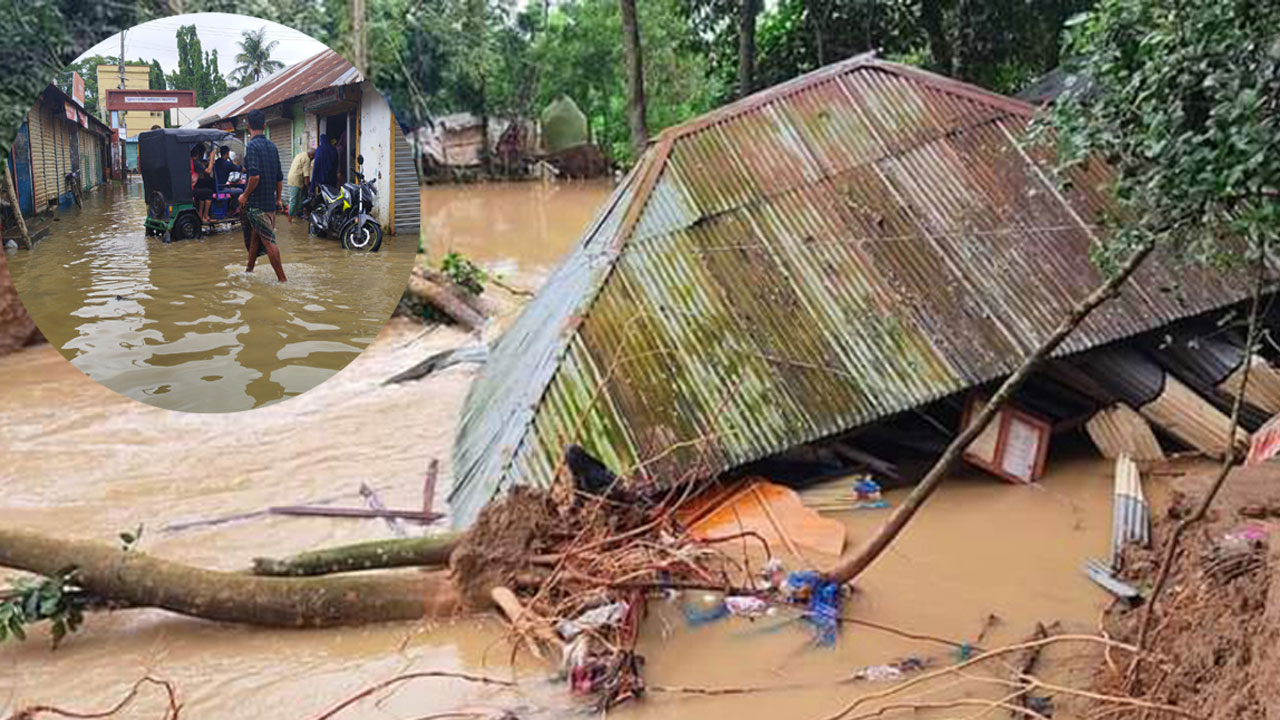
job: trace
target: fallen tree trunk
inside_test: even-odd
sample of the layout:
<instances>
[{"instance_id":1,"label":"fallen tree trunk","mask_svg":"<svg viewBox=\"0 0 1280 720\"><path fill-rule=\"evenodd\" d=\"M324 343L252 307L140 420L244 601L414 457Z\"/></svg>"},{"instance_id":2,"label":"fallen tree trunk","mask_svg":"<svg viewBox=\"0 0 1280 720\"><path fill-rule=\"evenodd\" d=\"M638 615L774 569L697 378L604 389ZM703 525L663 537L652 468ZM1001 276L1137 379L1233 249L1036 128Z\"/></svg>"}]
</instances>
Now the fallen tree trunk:
<instances>
[{"instance_id":1,"label":"fallen tree trunk","mask_svg":"<svg viewBox=\"0 0 1280 720\"><path fill-rule=\"evenodd\" d=\"M52 577L71 567L77 568L74 583L100 600L138 607L153 607L208 620L277 627L323 627L446 616L460 608L459 594L446 573L404 573L334 577L265 577L197 568L97 542L58 539L22 530L0 528L0 566Z\"/></svg>"},{"instance_id":2,"label":"fallen tree trunk","mask_svg":"<svg viewBox=\"0 0 1280 720\"><path fill-rule=\"evenodd\" d=\"M482 296L469 291L443 273L420 265L415 265L412 274L431 282L449 292L481 316L489 317L497 313L497 307ZM492 278L486 278L485 282L495 284L504 287Z\"/></svg>"},{"instance_id":3,"label":"fallen tree trunk","mask_svg":"<svg viewBox=\"0 0 1280 720\"><path fill-rule=\"evenodd\" d=\"M1137 269L1154 248L1148 243L1133 254L1118 272L1078 303L1059 324L1053 333L1040 344L1005 381L969 426L957 435L921 481L874 535L854 551L844 556L838 564L827 573L828 578L843 583L851 581L872 564L897 536L942 481L964 452L1027 379L1038 365L1052 354L1094 309L1115 295L1121 286Z\"/></svg>"},{"instance_id":4,"label":"fallen tree trunk","mask_svg":"<svg viewBox=\"0 0 1280 720\"><path fill-rule=\"evenodd\" d=\"M411 567L447 566L451 555L462 535L457 533L425 537L373 541L303 553L282 559L258 558L254 559L253 574L263 576L311 576L376 569Z\"/></svg>"},{"instance_id":5,"label":"fallen tree trunk","mask_svg":"<svg viewBox=\"0 0 1280 720\"><path fill-rule=\"evenodd\" d=\"M408 291L425 303L445 314L456 323L471 331L478 331L485 326L486 317L462 299L461 295L450 290L425 277L415 269L409 280Z\"/></svg>"}]
</instances>

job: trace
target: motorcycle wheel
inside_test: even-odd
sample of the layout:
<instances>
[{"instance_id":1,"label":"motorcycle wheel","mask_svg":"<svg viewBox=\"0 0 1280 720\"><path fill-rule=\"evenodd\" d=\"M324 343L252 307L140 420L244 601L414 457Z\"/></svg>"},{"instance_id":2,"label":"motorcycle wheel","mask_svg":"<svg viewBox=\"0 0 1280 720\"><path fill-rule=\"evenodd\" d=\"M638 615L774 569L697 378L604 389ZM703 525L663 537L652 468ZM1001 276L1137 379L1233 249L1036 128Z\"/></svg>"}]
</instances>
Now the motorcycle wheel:
<instances>
[{"instance_id":1,"label":"motorcycle wheel","mask_svg":"<svg viewBox=\"0 0 1280 720\"><path fill-rule=\"evenodd\" d=\"M358 231L358 223L354 219L348 221L343 227L340 233L341 242L344 249L361 252L377 252L382 241L382 230L378 223L371 221L365 223L362 231Z\"/></svg>"},{"instance_id":2,"label":"motorcycle wheel","mask_svg":"<svg viewBox=\"0 0 1280 720\"><path fill-rule=\"evenodd\" d=\"M315 221L309 218L308 221L308 230L310 235L321 238L325 237L325 233L315 222Z\"/></svg>"}]
</instances>

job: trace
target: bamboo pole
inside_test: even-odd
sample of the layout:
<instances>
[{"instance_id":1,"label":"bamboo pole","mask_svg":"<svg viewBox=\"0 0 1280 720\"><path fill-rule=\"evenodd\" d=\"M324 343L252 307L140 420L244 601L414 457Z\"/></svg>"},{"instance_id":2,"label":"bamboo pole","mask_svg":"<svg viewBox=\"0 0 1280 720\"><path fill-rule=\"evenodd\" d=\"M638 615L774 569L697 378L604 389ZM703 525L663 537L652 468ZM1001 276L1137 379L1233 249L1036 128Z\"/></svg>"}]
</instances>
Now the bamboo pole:
<instances>
[{"instance_id":1,"label":"bamboo pole","mask_svg":"<svg viewBox=\"0 0 1280 720\"><path fill-rule=\"evenodd\" d=\"M8 172L7 162L0 175L4 175L1 181L3 185L2 190L6 200L12 206L16 220L20 239L18 244L21 249L30 249L32 245L30 237Z\"/></svg>"},{"instance_id":2,"label":"bamboo pole","mask_svg":"<svg viewBox=\"0 0 1280 720\"><path fill-rule=\"evenodd\" d=\"M366 570L411 567L447 566L450 557L462 536L460 532L426 537L373 541L338 547L306 552L280 559L258 558L254 559L253 574L263 576L310 576Z\"/></svg>"}]
</instances>

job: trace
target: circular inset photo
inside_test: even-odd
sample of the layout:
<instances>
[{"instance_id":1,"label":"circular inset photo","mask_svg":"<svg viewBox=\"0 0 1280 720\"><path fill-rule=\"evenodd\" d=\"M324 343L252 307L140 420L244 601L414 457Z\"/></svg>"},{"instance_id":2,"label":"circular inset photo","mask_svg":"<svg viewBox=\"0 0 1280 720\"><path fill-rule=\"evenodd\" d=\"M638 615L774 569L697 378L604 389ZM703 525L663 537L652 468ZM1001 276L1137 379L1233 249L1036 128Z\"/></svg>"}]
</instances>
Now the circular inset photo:
<instances>
[{"instance_id":1,"label":"circular inset photo","mask_svg":"<svg viewBox=\"0 0 1280 720\"><path fill-rule=\"evenodd\" d=\"M354 360L384 327L401 297L419 244L420 184L410 145L387 102L355 66L319 41L276 23L241 15L202 13L157 19L109 37L88 51L42 91L11 147L11 173L26 232L4 240L8 267L23 304L43 335L84 374L122 395L169 410L227 412L261 407L308 391Z\"/></svg>"}]
</instances>

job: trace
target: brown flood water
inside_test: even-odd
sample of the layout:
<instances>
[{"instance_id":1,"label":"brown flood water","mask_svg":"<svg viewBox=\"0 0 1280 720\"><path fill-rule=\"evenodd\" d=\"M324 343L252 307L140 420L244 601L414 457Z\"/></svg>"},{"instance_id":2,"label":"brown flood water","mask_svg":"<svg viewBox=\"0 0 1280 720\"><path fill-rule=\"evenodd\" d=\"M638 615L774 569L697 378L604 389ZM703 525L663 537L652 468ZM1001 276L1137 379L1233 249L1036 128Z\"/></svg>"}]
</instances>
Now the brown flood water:
<instances>
[{"instance_id":1,"label":"brown flood water","mask_svg":"<svg viewBox=\"0 0 1280 720\"><path fill-rule=\"evenodd\" d=\"M433 259L455 250L481 264L490 272L526 285L534 285L547 275L574 246L614 188L612 179L555 183L523 182L425 186L422 191L424 247Z\"/></svg>"},{"instance_id":2,"label":"brown flood water","mask_svg":"<svg viewBox=\"0 0 1280 720\"><path fill-rule=\"evenodd\" d=\"M289 402L234 416L183 414L133 403L89 381L47 346L0 359L0 522L66 536L113 542L117 532L145 524L142 549L163 557L221 569L241 569L255 556L280 555L333 544L393 536L383 522L257 516L213 524L193 524L262 510L272 505L330 501L358 507L360 482L372 485L389 507L420 507L422 475L432 457L442 462L437 509L448 491L454 425L475 369L461 366L420 382L385 388L380 381L433 351L471 341L448 328L427 332L396 320L355 361L317 389ZM50 652L43 632L22 645L0 645L0 717L35 701L83 711L107 708L148 672L178 685L186 718L311 718L365 687L409 670L459 670L522 679L518 689L497 691L451 679L421 679L347 709L339 718L417 718L458 709L512 708L524 718L560 718L578 713L562 684L548 683L546 670L523 660L513 672L501 627L489 620L470 618L428 625L407 623L328 631L280 631L224 626L142 609L95 616L57 652ZM941 489L890 551L867 574L845 614L919 633L972 642L990 613L1002 620L982 643L988 647L1022 639L1037 621L1060 620L1067 630L1092 631L1107 597L1080 572L1085 558L1105 556L1110 532L1111 466L1087 449L1058 442L1050 458L1050 473L1039 487L1014 487L973 472L962 473ZM611 714L623 718L823 718L860 695L889 687L883 683L831 684L862 666L886 663L910 654L950 662L950 649L862 627L845 627L835 649L809 647L811 632L781 615L752 622L735 618L691 629L675 605L656 600L641 643L651 687L817 684L813 687L749 695L702 697L656 692ZM1000 688L945 680L912 693L913 699L939 702L965 694L995 697ZM1077 647L1054 654L1049 678L1081 680L1088 656ZM843 515L855 544L882 521L884 510ZM162 716L163 698L152 694L118 717L150 720ZM974 718L981 708L960 708L891 717ZM526 262L513 247L505 252L519 267ZM556 237L563 252L577 238ZM508 201L515 190L501 188L494 194ZM457 193L489 192L469 185Z\"/></svg>"},{"instance_id":3,"label":"brown flood water","mask_svg":"<svg viewBox=\"0 0 1280 720\"><path fill-rule=\"evenodd\" d=\"M145 202L140 181L126 185L105 187L86 196L83 209L62 211L47 237L31 250L6 255L19 295L46 338L88 376L126 396L158 407L199 412L221 412L251 409L297 395L321 383L361 353L385 324L401 295L418 238L385 236L379 253L345 252L336 240L309 237L304 223L277 216L277 235L288 282L280 285L264 255L251 275L243 272L247 258L239 226L197 239L165 243L144 234Z\"/></svg>"}]
</instances>

